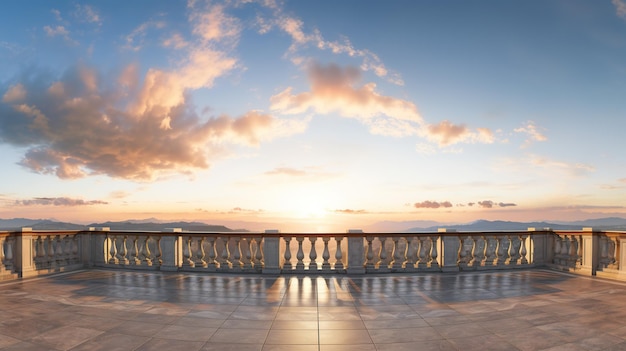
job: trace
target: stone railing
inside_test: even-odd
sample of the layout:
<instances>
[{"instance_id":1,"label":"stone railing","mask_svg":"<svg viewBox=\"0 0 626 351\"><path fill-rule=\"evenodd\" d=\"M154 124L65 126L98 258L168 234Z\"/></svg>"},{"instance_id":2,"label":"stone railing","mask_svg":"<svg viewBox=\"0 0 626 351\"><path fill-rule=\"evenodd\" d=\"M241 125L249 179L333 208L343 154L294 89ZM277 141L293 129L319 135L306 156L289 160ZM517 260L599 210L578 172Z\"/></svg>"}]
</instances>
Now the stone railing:
<instances>
[{"instance_id":1,"label":"stone railing","mask_svg":"<svg viewBox=\"0 0 626 351\"><path fill-rule=\"evenodd\" d=\"M581 231L554 231L550 242L548 242L551 260L546 264L552 268L582 274L592 275L621 280L626 280L626 232L608 231L595 231L591 228L585 228Z\"/></svg>"},{"instance_id":2,"label":"stone railing","mask_svg":"<svg viewBox=\"0 0 626 351\"><path fill-rule=\"evenodd\" d=\"M435 233L363 233L355 229L344 233L283 233L268 230L264 233L236 232L215 233L191 232L175 229L165 232L125 231L110 231L107 227L84 231L33 231L26 228L20 232L0 232L0 279L10 279L91 267L177 271L275 274L358 274L408 272L446 272L543 267L626 280L626 253L621 248L626 242L626 232L528 230L524 231L478 232L458 232L441 230Z\"/></svg>"}]
</instances>

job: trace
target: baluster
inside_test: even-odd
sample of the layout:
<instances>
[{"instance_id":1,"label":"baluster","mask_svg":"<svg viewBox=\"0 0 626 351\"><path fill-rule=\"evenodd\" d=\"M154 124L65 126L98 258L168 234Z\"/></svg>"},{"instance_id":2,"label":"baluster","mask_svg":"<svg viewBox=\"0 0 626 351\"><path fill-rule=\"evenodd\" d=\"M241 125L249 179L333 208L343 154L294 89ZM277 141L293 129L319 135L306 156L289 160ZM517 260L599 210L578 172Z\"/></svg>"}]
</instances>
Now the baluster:
<instances>
[{"instance_id":1,"label":"baluster","mask_svg":"<svg viewBox=\"0 0 626 351\"><path fill-rule=\"evenodd\" d=\"M329 262L330 255L328 247L328 244L331 238L327 236L322 237L322 238L324 246L322 257L323 258L322 269L324 271L329 271L331 267L330 263Z\"/></svg>"},{"instance_id":2,"label":"baluster","mask_svg":"<svg viewBox=\"0 0 626 351\"><path fill-rule=\"evenodd\" d=\"M191 246L192 238L191 236L183 236L182 239L182 244L183 264L182 262L183 267L195 267L195 264L192 259L192 250Z\"/></svg>"},{"instance_id":3,"label":"baluster","mask_svg":"<svg viewBox=\"0 0 626 351\"><path fill-rule=\"evenodd\" d=\"M15 237L8 237L6 240L6 245L5 243L6 250L4 256L4 264L7 270L12 272L14 268L14 258L13 249L15 241Z\"/></svg>"},{"instance_id":4,"label":"baluster","mask_svg":"<svg viewBox=\"0 0 626 351\"><path fill-rule=\"evenodd\" d=\"M497 256L497 260L496 264L499 266L505 265L508 263L509 255L510 241L508 237L508 235L503 235L498 237L499 245L498 244Z\"/></svg>"},{"instance_id":5,"label":"baluster","mask_svg":"<svg viewBox=\"0 0 626 351\"><path fill-rule=\"evenodd\" d=\"M153 262L152 258L152 254L150 250L149 245L151 238L150 234L144 237L146 238L145 239L143 245L141 249L141 255L143 258L143 263L147 266L152 266Z\"/></svg>"},{"instance_id":6,"label":"baluster","mask_svg":"<svg viewBox=\"0 0 626 351\"><path fill-rule=\"evenodd\" d=\"M570 249L569 256L570 260L569 265L572 267L576 267L578 260L578 255L577 257L578 249L578 242L576 236L572 235L571 237L570 244Z\"/></svg>"},{"instance_id":7,"label":"baluster","mask_svg":"<svg viewBox=\"0 0 626 351\"><path fill-rule=\"evenodd\" d=\"M292 238L291 236L287 236L285 237L284 237L286 248L285 246L284 260L283 269L286 270L290 270L292 269L291 256L290 242Z\"/></svg>"},{"instance_id":8,"label":"baluster","mask_svg":"<svg viewBox=\"0 0 626 351\"><path fill-rule=\"evenodd\" d=\"M309 255L310 261L309 266L309 270L314 270L314 271L318 270L318 266L316 260L317 258L317 254L315 246L317 240L317 236L311 236L310 235L309 240L311 244L311 250Z\"/></svg>"},{"instance_id":9,"label":"baluster","mask_svg":"<svg viewBox=\"0 0 626 351\"><path fill-rule=\"evenodd\" d=\"M487 242L486 244L485 255L485 261L484 265L487 266L493 266L497 258L497 254L498 242L495 236L491 235L485 237Z\"/></svg>"},{"instance_id":10,"label":"baluster","mask_svg":"<svg viewBox=\"0 0 626 351\"><path fill-rule=\"evenodd\" d=\"M126 235L122 235L122 240L118 240L120 243L120 247L118 251L119 259L120 263L124 265L128 265L129 261L127 257L128 252L127 248L127 244L128 236Z\"/></svg>"},{"instance_id":11,"label":"baluster","mask_svg":"<svg viewBox=\"0 0 626 351\"><path fill-rule=\"evenodd\" d=\"M560 264L564 266L567 266L570 259L569 255L570 251L570 246L571 244L570 239L568 236L564 236L562 245L561 246L561 260Z\"/></svg>"},{"instance_id":12,"label":"baluster","mask_svg":"<svg viewBox=\"0 0 626 351\"><path fill-rule=\"evenodd\" d=\"M556 264L560 264L561 256L561 237L557 235L554 240L554 254L553 263Z\"/></svg>"},{"instance_id":13,"label":"baluster","mask_svg":"<svg viewBox=\"0 0 626 351\"><path fill-rule=\"evenodd\" d=\"M520 235L512 235L511 237L510 262L511 265L516 264L520 264L519 258L521 257L520 252L521 244Z\"/></svg>"},{"instance_id":14,"label":"baluster","mask_svg":"<svg viewBox=\"0 0 626 351\"><path fill-rule=\"evenodd\" d=\"M52 235L48 235L47 238L47 247L48 247L46 260L48 261L47 266L50 267L56 267L57 263L56 259L57 253L56 254L57 249L56 236Z\"/></svg>"},{"instance_id":15,"label":"baluster","mask_svg":"<svg viewBox=\"0 0 626 351\"><path fill-rule=\"evenodd\" d=\"M34 238L35 248L35 257L34 261L37 269L43 268L47 268L46 261L46 255L44 247L44 240L40 234L35 240Z\"/></svg>"},{"instance_id":16,"label":"baluster","mask_svg":"<svg viewBox=\"0 0 626 351\"><path fill-rule=\"evenodd\" d=\"M392 267L394 270L397 269L401 269L404 267L404 263L406 255L405 253L406 251L406 246L403 250L401 247L401 242L400 242L402 238L395 236L392 238L393 244L393 262Z\"/></svg>"},{"instance_id":17,"label":"baluster","mask_svg":"<svg viewBox=\"0 0 626 351\"><path fill-rule=\"evenodd\" d=\"M415 270L416 265L419 260L420 240L416 237L418 236L412 235L410 241L408 237L404 239L406 239L406 258L405 269L411 271Z\"/></svg>"},{"instance_id":18,"label":"baluster","mask_svg":"<svg viewBox=\"0 0 626 351\"><path fill-rule=\"evenodd\" d=\"M156 262L160 267L163 262L163 253L160 243L161 245L161 238L160 236L153 240L155 240L155 254Z\"/></svg>"},{"instance_id":19,"label":"baluster","mask_svg":"<svg viewBox=\"0 0 626 351\"><path fill-rule=\"evenodd\" d=\"M475 267L479 267L484 266L486 243L485 239L482 235L478 235L474 241L473 260L472 266Z\"/></svg>"},{"instance_id":20,"label":"baluster","mask_svg":"<svg viewBox=\"0 0 626 351\"><path fill-rule=\"evenodd\" d=\"M439 268L438 259L438 238L439 237L435 236L434 237L430 237L431 246L430 263L430 267L434 269L438 269Z\"/></svg>"},{"instance_id":21,"label":"baluster","mask_svg":"<svg viewBox=\"0 0 626 351\"><path fill-rule=\"evenodd\" d=\"M345 269L344 268L343 259L342 247L341 247L343 239L343 237L339 236L335 236L336 246L335 259L335 263L334 267L336 271Z\"/></svg>"},{"instance_id":22,"label":"baluster","mask_svg":"<svg viewBox=\"0 0 626 351\"><path fill-rule=\"evenodd\" d=\"M366 271L373 270L375 269L376 262L375 264L374 260L373 243L374 237L370 236L366 236L367 247L366 262Z\"/></svg>"},{"instance_id":23,"label":"baluster","mask_svg":"<svg viewBox=\"0 0 626 351\"><path fill-rule=\"evenodd\" d=\"M303 236L299 236L295 238L298 244L298 249L296 257L297 258L296 269L297 270L304 270L304 265L303 258L304 260L303 244L304 238Z\"/></svg>"},{"instance_id":24,"label":"baluster","mask_svg":"<svg viewBox=\"0 0 626 351\"><path fill-rule=\"evenodd\" d=\"M473 241L469 235L461 239L461 247L459 253L459 266L461 269L466 268L470 265L471 260L473 259L472 255Z\"/></svg>"},{"instance_id":25,"label":"baluster","mask_svg":"<svg viewBox=\"0 0 626 351\"><path fill-rule=\"evenodd\" d=\"M111 264L117 264L120 262L119 261L117 257L117 245L116 240L117 242L117 236L108 234L106 240L108 240L110 246L108 263Z\"/></svg>"},{"instance_id":26,"label":"baluster","mask_svg":"<svg viewBox=\"0 0 626 351\"><path fill-rule=\"evenodd\" d=\"M527 234L523 234L521 237L521 248L520 253L521 257L520 260L520 264L525 265L529 263L526 257L527 253L526 245L526 241L528 237L528 235Z\"/></svg>"},{"instance_id":27,"label":"baluster","mask_svg":"<svg viewBox=\"0 0 626 351\"><path fill-rule=\"evenodd\" d=\"M140 253L138 245L138 235L134 235L129 238L131 242L130 259L129 261L131 265L140 265L141 261L139 257Z\"/></svg>"},{"instance_id":28,"label":"baluster","mask_svg":"<svg viewBox=\"0 0 626 351\"><path fill-rule=\"evenodd\" d=\"M384 270L388 269L389 264L390 263L386 262L387 256L387 251L385 247L386 240L387 238L383 236L380 236L379 238L381 245L379 256L380 258L378 270Z\"/></svg>"},{"instance_id":29,"label":"baluster","mask_svg":"<svg viewBox=\"0 0 626 351\"><path fill-rule=\"evenodd\" d=\"M608 243L607 247L608 251L608 264L609 268L616 269L617 260L616 259L616 250L617 246L616 241L613 240L613 238L608 238L607 236Z\"/></svg>"},{"instance_id":30,"label":"baluster","mask_svg":"<svg viewBox=\"0 0 626 351\"><path fill-rule=\"evenodd\" d=\"M80 262L79 247L79 236L75 235L71 237L72 251L71 263L75 264Z\"/></svg>"},{"instance_id":31,"label":"baluster","mask_svg":"<svg viewBox=\"0 0 626 351\"><path fill-rule=\"evenodd\" d=\"M253 267L253 244L252 237L246 237L244 239L246 243L245 261L243 267L244 270L251 270Z\"/></svg>"},{"instance_id":32,"label":"baluster","mask_svg":"<svg viewBox=\"0 0 626 351\"><path fill-rule=\"evenodd\" d=\"M256 246L255 257L255 261L254 265L257 270L261 270L262 269L264 265L263 252L263 246L262 248L263 239L259 237L258 237L256 238L255 239Z\"/></svg>"},{"instance_id":33,"label":"baluster","mask_svg":"<svg viewBox=\"0 0 626 351\"><path fill-rule=\"evenodd\" d=\"M0 273L4 272L6 270L5 253L4 255L6 242L6 237L2 236L0 236Z\"/></svg>"},{"instance_id":34,"label":"baluster","mask_svg":"<svg viewBox=\"0 0 626 351\"><path fill-rule=\"evenodd\" d=\"M63 237L64 249L64 260L66 265L69 265L71 262L72 244L71 240L73 239L68 235L67 235Z\"/></svg>"},{"instance_id":35,"label":"baluster","mask_svg":"<svg viewBox=\"0 0 626 351\"><path fill-rule=\"evenodd\" d=\"M195 267L200 267L205 268L207 267L207 263L205 259L206 256L204 248L204 237L201 236L197 238L197 246L194 264Z\"/></svg>"},{"instance_id":36,"label":"baluster","mask_svg":"<svg viewBox=\"0 0 626 351\"><path fill-rule=\"evenodd\" d=\"M220 268L224 269L224 270L232 268L232 263L230 260L230 252L228 247L229 237L225 236L221 238L223 242L223 246L222 254L221 256L224 263L224 265L220 265Z\"/></svg>"},{"instance_id":37,"label":"baluster","mask_svg":"<svg viewBox=\"0 0 626 351\"><path fill-rule=\"evenodd\" d=\"M233 238L235 242L235 251L233 257L233 266L235 266L235 268L240 269L243 267L243 261L241 260L241 256L240 237L238 236L233 237Z\"/></svg>"},{"instance_id":38,"label":"baluster","mask_svg":"<svg viewBox=\"0 0 626 351\"><path fill-rule=\"evenodd\" d=\"M55 259L57 267L61 267L65 265L64 250L64 246L63 239L60 235L56 235L58 236L55 236Z\"/></svg>"},{"instance_id":39,"label":"baluster","mask_svg":"<svg viewBox=\"0 0 626 351\"><path fill-rule=\"evenodd\" d=\"M208 257L207 268L211 268L209 269L214 270L217 268L216 256L217 258L215 242L215 237L213 236L209 236L208 238L207 236L208 248Z\"/></svg>"}]
</instances>

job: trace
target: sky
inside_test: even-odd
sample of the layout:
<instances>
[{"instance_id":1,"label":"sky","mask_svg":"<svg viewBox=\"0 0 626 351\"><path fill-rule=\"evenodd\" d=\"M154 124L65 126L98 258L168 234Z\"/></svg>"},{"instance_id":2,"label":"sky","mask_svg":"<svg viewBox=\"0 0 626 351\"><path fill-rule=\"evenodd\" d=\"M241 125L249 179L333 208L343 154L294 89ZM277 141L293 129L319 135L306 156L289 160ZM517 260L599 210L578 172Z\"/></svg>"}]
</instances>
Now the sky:
<instances>
[{"instance_id":1,"label":"sky","mask_svg":"<svg viewBox=\"0 0 626 351\"><path fill-rule=\"evenodd\" d=\"M308 232L343 231L352 228L392 229L420 221L464 223L480 219L519 221L569 221L626 215L626 97L626 0L434 1L399 0L285 1L274 0L192 1L10 1L3 2L0 22L0 218L38 218L81 223L135 219L192 220L254 230L273 229Z\"/></svg>"}]
</instances>

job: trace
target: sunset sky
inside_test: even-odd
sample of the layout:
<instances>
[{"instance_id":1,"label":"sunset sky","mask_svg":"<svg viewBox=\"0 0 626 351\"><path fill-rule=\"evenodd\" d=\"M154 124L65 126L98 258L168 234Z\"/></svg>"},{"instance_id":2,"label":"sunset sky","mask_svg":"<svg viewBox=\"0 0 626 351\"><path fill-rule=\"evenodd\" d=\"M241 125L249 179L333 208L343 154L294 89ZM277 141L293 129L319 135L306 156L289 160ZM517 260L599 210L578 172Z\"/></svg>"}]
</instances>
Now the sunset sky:
<instances>
[{"instance_id":1,"label":"sunset sky","mask_svg":"<svg viewBox=\"0 0 626 351\"><path fill-rule=\"evenodd\" d=\"M0 218L44 218L81 223L130 219L193 220L255 230L343 231L349 228L367 228L376 222L429 220L457 224L479 219L524 221L545 220L575 220L626 215L626 0L437 1L372 1L368 0L312 1L245 0L221 2L187 1L10 1L3 2L0 22Z\"/></svg>"}]
</instances>

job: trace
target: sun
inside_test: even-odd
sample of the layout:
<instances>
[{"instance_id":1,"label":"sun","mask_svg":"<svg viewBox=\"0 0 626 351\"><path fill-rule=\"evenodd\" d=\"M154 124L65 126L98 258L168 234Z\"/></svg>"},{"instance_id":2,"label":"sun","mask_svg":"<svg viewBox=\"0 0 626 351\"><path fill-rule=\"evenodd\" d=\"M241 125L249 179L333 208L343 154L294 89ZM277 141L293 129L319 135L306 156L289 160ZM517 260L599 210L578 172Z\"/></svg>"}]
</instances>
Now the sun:
<instances>
[{"instance_id":1,"label":"sun","mask_svg":"<svg viewBox=\"0 0 626 351\"><path fill-rule=\"evenodd\" d=\"M327 195L325 191L316 191L312 189L304 189L295 193L290 205L290 211L297 219L321 219L325 218L330 210L329 208L331 199Z\"/></svg>"}]
</instances>

